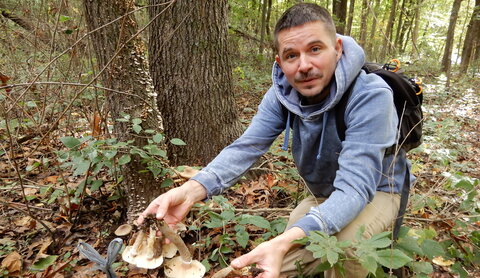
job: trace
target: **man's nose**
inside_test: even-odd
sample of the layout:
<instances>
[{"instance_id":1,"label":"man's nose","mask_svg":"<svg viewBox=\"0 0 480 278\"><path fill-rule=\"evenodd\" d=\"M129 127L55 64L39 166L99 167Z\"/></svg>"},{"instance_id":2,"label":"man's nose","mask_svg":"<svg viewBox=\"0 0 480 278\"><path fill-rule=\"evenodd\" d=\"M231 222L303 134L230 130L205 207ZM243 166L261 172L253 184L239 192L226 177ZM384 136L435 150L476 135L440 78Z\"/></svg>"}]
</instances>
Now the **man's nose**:
<instances>
[{"instance_id":1,"label":"man's nose","mask_svg":"<svg viewBox=\"0 0 480 278\"><path fill-rule=\"evenodd\" d=\"M312 65L308 56L301 53L299 61L300 62L299 67L299 71L305 73L309 71L312 67Z\"/></svg>"}]
</instances>

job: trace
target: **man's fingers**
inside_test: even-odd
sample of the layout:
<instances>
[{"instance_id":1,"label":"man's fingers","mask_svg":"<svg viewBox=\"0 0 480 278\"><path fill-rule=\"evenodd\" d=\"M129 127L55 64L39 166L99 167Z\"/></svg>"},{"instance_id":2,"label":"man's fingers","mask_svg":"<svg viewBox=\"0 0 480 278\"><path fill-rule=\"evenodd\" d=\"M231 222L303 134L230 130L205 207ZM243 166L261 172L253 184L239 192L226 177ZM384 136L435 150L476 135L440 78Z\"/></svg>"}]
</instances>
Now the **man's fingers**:
<instances>
[{"instance_id":1,"label":"man's fingers","mask_svg":"<svg viewBox=\"0 0 480 278\"><path fill-rule=\"evenodd\" d=\"M244 255L237 258L231 262L231 266L235 268L235 269L239 269L254 263L254 261L252 261L253 257L250 253L248 253Z\"/></svg>"}]
</instances>

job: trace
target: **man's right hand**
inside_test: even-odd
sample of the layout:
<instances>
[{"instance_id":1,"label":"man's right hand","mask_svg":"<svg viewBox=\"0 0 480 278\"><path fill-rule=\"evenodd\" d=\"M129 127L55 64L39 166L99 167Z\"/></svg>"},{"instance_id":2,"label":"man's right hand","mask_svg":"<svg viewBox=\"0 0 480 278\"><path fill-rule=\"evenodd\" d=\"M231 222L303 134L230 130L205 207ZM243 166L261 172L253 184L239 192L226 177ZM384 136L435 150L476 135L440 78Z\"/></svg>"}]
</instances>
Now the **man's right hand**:
<instances>
[{"instance_id":1,"label":"man's right hand","mask_svg":"<svg viewBox=\"0 0 480 278\"><path fill-rule=\"evenodd\" d=\"M153 200L137 219L137 224L142 224L145 218L150 215L154 215L158 219L162 219L169 225L174 225L183 220L192 207L195 203L206 198L208 194L204 186L194 180L189 180L181 186L170 190Z\"/></svg>"}]
</instances>

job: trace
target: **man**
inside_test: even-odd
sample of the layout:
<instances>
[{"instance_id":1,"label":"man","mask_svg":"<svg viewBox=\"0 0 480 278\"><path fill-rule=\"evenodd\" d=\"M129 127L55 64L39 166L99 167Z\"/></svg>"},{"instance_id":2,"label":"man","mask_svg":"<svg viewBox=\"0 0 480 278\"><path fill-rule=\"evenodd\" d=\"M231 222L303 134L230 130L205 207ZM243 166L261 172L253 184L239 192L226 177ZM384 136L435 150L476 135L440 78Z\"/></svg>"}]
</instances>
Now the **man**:
<instances>
[{"instance_id":1,"label":"man","mask_svg":"<svg viewBox=\"0 0 480 278\"><path fill-rule=\"evenodd\" d=\"M381 78L373 74L366 75L361 69L364 62L364 52L352 38L336 35L334 23L328 11L314 4L300 3L288 9L278 21L275 30L275 42L278 51L272 74L273 84L264 97L249 127L242 136L221 152L211 163L185 184L160 196L152 202L139 218L140 224L146 215L153 214L171 224L182 221L194 203L220 193L233 184L267 150L275 139L283 130L287 130L285 146L287 146L291 126L293 131L292 151L295 162L312 195L301 202L291 215L285 232L269 241L262 243L250 252L232 261L232 267L239 268L252 264L264 270L258 277L267 278L295 275L295 261L302 261L306 274L311 273L320 262L301 246L295 246L292 241L306 236L312 231L319 230L335 236L340 240L354 239L357 231L362 225L366 228L365 238L389 229L397 214L400 198L397 193L403 183L406 162L404 151L396 157L385 155L385 150L395 143L397 120L391 89ZM335 116L336 105L351 84L353 88L345 110L345 141L340 141L337 134ZM346 277L364 277L369 273L356 261L350 260L345 263ZM338 277L339 273L328 271L326 277Z\"/></svg>"}]
</instances>

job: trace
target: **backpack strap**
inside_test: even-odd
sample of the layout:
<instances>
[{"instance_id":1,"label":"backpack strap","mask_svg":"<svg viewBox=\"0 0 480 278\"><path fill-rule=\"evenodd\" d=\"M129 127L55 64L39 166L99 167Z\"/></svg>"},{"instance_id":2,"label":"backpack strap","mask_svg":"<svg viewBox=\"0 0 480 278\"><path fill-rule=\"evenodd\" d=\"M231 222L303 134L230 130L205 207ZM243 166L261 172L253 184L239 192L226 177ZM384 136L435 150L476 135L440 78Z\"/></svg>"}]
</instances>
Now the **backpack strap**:
<instances>
[{"instance_id":1,"label":"backpack strap","mask_svg":"<svg viewBox=\"0 0 480 278\"><path fill-rule=\"evenodd\" d=\"M345 122L345 113L348 100L351 94L357 78L355 78L343 95L340 100L335 109L335 115L337 131L338 136L342 142L345 140L346 125Z\"/></svg>"}]
</instances>

